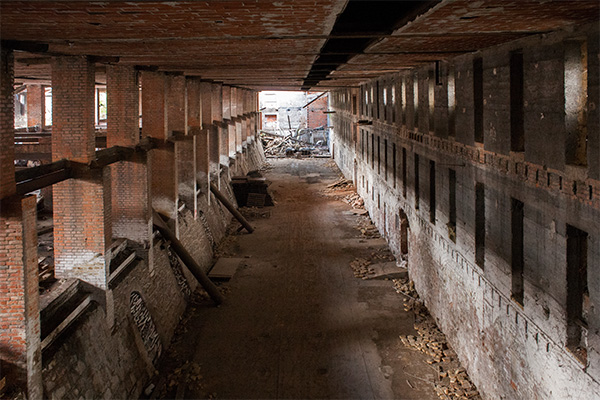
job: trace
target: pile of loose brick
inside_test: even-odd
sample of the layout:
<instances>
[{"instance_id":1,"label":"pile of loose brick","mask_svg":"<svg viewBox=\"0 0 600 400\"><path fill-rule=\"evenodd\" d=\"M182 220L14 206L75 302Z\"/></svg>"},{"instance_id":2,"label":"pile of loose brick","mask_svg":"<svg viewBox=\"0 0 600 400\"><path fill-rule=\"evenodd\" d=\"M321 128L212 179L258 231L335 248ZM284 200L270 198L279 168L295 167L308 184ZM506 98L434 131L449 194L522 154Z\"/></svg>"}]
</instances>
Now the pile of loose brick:
<instances>
[{"instance_id":1,"label":"pile of loose brick","mask_svg":"<svg viewBox=\"0 0 600 400\"><path fill-rule=\"evenodd\" d=\"M356 278L368 279L368 275L372 275L375 274L375 270L369 266L372 264L369 260L362 258L357 258L349 264L353 271Z\"/></svg>"},{"instance_id":2,"label":"pile of loose brick","mask_svg":"<svg viewBox=\"0 0 600 400\"><path fill-rule=\"evenodd\" d=\"M437 395L443 400L482 400L476 386L470 381L465 369L461 366L456 353L451 348L447 341L445 336L439 329L424 305L420 300L412 282L407 279L393 279L395 290L406 297L404 304L405 311L413 311L416 316L414 327L419 336L409 335L400 335L400 339L404 345L427 354L430 358L426 361L438 370L438 378L434 385Z\"/></svg>"}]
</instances>

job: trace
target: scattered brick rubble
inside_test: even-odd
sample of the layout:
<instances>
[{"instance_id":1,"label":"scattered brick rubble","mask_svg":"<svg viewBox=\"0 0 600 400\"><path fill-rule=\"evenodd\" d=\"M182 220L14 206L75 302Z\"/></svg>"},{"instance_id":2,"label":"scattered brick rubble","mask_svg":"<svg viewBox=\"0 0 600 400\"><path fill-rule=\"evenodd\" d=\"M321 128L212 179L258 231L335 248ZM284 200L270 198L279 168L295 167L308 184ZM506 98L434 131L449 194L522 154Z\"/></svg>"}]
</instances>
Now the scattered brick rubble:
<instances>
[{"instance_id":1,"label":"scattered brick rubble","mask_svg":"<svg viewBox=\"0 0 600 400\"><path fill-rule=\"evenodd\" d=\"M400 334L400 339L404 345L424 353L431 357L426 361L438 370L438 381L433 385L437 394L442 400L480 400L481 396L475 386L470 380L465 369L461 366L456 354L451 348L447 341L445 336L439 329L426 308L420 300L418 295L414 288L414 283L406 279L393 279L394 287L397 293L404 295L406 299L404 303L405 311L414 311L416 319L414 327L419 336L410 335L406 336Z\"/></svg>"},{"instance_id":2,"label":"scattered brick rubble","mask_svg":"<svg viewBox=\"0 0 600 400\"><path fill-rule=\"evenodd\" d=\"M325 190L325 193L332 195L337 199L345 202L349 204L352 208L357 209L364 209L364 203L363 199L359 196L351 180L348 180L342 177L335 182L327 186Z\"/></svg>"}]
</instances>

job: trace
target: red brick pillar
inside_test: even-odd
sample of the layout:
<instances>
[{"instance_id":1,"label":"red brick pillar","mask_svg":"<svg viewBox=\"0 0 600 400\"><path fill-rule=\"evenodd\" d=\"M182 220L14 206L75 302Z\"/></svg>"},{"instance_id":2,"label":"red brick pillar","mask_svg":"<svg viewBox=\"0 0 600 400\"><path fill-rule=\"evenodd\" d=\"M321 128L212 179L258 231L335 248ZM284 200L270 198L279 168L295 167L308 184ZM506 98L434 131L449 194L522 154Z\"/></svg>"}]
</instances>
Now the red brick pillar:
<instances>
[{"instance_id":1,"label":"red brick pillar","mask_svg":"<svg viewBox=\"0 0 600 400\"><path fill-rule=\"evenodd\" d=\"M209 141L210 147L210 152L211 172L214 176L213 181L217 182L217 185L220 186L220 173L221 139L222 107L222 85L215 82L212 86L212 95L211 100L212 104L211 109L211 114L212 127Z\"/></svg>"},{"instance_id":2,"label":"red brick pillar","mask_svg":"<svg viewBox=\"0 0 600 400\"><path fill-rule=\"evenodd\" d=\"M27 85L27 118L28 122L27 124L28 128L34 128L34 131L42 131L44 126L44 107L45 93L43 85Z\"/></svg>"},{"instance_id":3,"label":"red brick pillar","mask_svg":"<svg viewBox=\"0 0 600 400\"><path fill-rule=\"evenodd\" d=\"M188 135L188 113L187 108L188 102L186 77L182 75L173 75L169 74L167 77L167 98L168 126L171 134L176 140L174 146L177 180L178 199L179 203L183 202L187 208L193 211L195 202L194 197L195 191L194 174L193 137Z\"/></svg>"},{"instance_id":4,"label":"red brick pillar","mask_svg":"<svg viewBox=\"0 0 600 400\"><path fill-rule=\"evenodd\" d=\"M210 157L210 139L212 128L212 88L211 83L201 81L199 84L200 96L201 122L202 132L197 137L196 158L197 156L197 170L200 177L206 177L205 182L206 186L203 186L202 190L206 193L209 204L211 199L209 185L211 180L210 173L211 162Z\"/></svg>"},{"instance_id":5,"label":"red brick pillar","mask_svg":"<svg viewBox=\"0 0 600 400\"><path fill-rule=\"evenodd\" d=\"M187 119L188 133L192 138L192 155L191 162L193 163L192 168L193 200L193 211L195 220L198 215L198 191L206 187L206 174L199 169L200 166L198 162L201 130L201 120L202 122L201 105L200 80L196 77L186 77L187 109Z\"/></svg>"},{"instance_id":6,"label":"red brick pillar","mask_svg":"<svg viewBox=\"0 0 600 400\"><path fill-rule=\"evenodd\" d=\"M55 277L60 278L78 278L103 289L107 287L108 272L105 260L105 251L111 242L111 226L110 173L108 169L89 172L85 178L67 180L53 186L54 205L54 233ZM85 57L69 56L54 58L52 66L53 108L52 155L53 161L66 159L88 164L95 156L94 104L95 66Z\"/></svg>"},{"instance_id":7,"label":"red brick pillar","mask_svg":"<svg viewBox=\"0 0 600 400\"><path fill-rule=\"evenodd\" d=\"M168 74L166 77L167 87L167 100L166 98L168 118L167 116L169 136L176 134L187 134L187 115L186 104L187 100L186 93L187 88L185 76Z\"/></svg>"},{"instance_id":8,"label":"red brick pillar","mask_svg":"<svg viewBox=\"0 0 600 400\"><path fill-rule=\"evenodd\" d=\"M16 192L14 158L15 151L14 144L14 109L13 88L14 66L12 50L1 48L0 77L0 199L13 194Z\"/></svg>"},{"instance_id":9,"label":"red brick pillar","mask_svg":"<svg viewBox=\"0 0 600 400\"><path fill-rule=\"evenodd\" d=\"M134 158L130 160L116 163L110 166L112 182L112 232L114 238L126 238L138 244L141 249L144 244L149 243L151 232L149 225L151 214L149 203L149 193L147 159L146 154L136 154ZM107 143L108 147L118 146L131 147L139 143L139 96L138 73L133 67L128 66L108 65L106 70L107 78Z\"/></svg>"},{"instance_id":10,"label":"red brick pillar","mask_svg":"<svg viewBox=\"0 0 600 400\"><path fill-rule=\"evenodd\" d=\"M42 398L41 351L39 308L39 285L37 255L36 196L30 196L25 198L11 197L1 201L0 228L0 356L3 366L2 375L6 375L8 381L27 388L28 398Z\"/></svg>"},{"instance_id":11,"label":"red brick pillar","mask_svg":"<svg viewBox=\"0 0 600 400\"><path fill-rule=\"evenodd\" d=\"M175 148L172 143L166 142L164 147L152 150L149 154L150 160L151 203L153 208L166 217L171 228L177 232L177 175L175 159ZM142 135L166 141L170 137L168 130L168 123L167 100L168 89L166 76L162 73L147 71L143 71L141 76L142 84Z\"/></svg>"}]
</instances>

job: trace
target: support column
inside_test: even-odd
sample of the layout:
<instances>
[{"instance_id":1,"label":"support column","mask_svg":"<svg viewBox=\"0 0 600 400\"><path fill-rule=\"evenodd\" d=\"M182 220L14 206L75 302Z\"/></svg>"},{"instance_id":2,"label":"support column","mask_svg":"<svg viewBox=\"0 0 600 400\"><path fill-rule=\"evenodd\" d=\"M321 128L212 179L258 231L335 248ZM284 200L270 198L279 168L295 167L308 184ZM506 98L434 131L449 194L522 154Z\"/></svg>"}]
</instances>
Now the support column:
<instances>
[{"instance_id":1,"label":"support column","mask_svg":"<svg viewBox=\"0 0 600 400\"><path fill-rule=\"evenodd\" d=\"M35 195L22 199L12 195L16 194L14 157L14 105L13 92L14 64L13 51L2 47L0 69L0 200L0 257L0 359L3 367L2 375L7 377L8 384L14 383L26 390L29 398L42 398L41 359L39 308L39 291L37 255L36 204Z\"/></svg>"},{"instance_id":2,"label":"support column","mask_svg":"<svg viewBox=\"0 0 600 400\"><path fill-rule=\"evenodd\" d=\"M125 238L138 244L140 249L149 244L152 231L150 227L151 216L147 158L145 154L136 154L133 159L116 163L110 166L112 182L112 230L114 238ZM140 132L139 125L139 93L138 72L131 66L107 65L107 147L117 146L132 147L139 143Z\"/></svg>"},{"instance_id":3,"label":"support column","mask_svg":"<svg viewBox=\"0 0 600 400\"><path fill-rule=\"evenodd\" d=\"M206 171L202 171L199 161L199 155L201 152L200 145L201 141L199 136L202 134L201 126L202 116L201 104L200 81L198 77L186 77L187 95L187 117L188 133L192 138L192 153L193 173L192 177L193 185L193 209L194 219L198 218L198 196L203 188L207 188L206 181Z\"/></svg>"},{"instance_id":4,"label":"support column","mask_svg":"<svg viewBox=\"0 0 600 400\"><path fill-rule=\"evenodd\" d=\"M165 217L170 228L178 234L177 219L177 205L178 201L177 190L177 175L175 159L175 147L171 142L166 142L165 146L149 151L150 167L150 178L151 204L154 209ZM167 100L168 89L166 76L162 73L149 71L142 71L141 75L142 83L142 132L143 136L151 137L165 141L170 137L168 129L169 125L168 121Z\"/></svg>"},{"instance_id":5,"label":"support column","mask_svg":"<svg viewBox=\"0 0 600 400\"><path fill-rule=\"evenodd\" d=\"M210 82L199 82L200 92L201 122L202 131L201 134L197 136L197 157L198 173L201 177L206 175L206 186L201 187L206 194L209 205L211 199L210 192L210 183L211 179L210 174L211 167L210 152L210 141L212 118L212 88Z\"/></svg>"},{"instance_id":6,"label":"support column","mask_svg":"<svg viewBox=\"0 0 600 400\"><path fill-rule=\"evenodd\" d=\"M108 271L106 267L105 252L112 238L111 228L110 171L90 171L86 176L61 182L53 186L54 206L54 234L55 276L60 279L67 278L78 278L102 289L107 287ZM65 159L87 164L95 158L94 105L94 91L95 67L86 57L76 56L55 57L52 64L53 112L52 156L53 161Z\"/></svg>"},{"instance_id":7,"label":"support column","mask_svg":"<svg viewBox=\"0 0 600 400\"><path fill-rule=\"evenodd\" d=\"M44 126L44 113L45 91L43 85L27 85L27 128L33 128L33 131L38 132L42 131Z\"/></svg>"},{"instance_id":8,"label":"support column","mask_svg":"<svg viewBox=\"0 0 600 400\"><path fill-rule=\"evenodd\" d=\"M178 196L179 203L183 202L188 209L194 211L195 198L194 158L193 137L188 135L188 102L186 76L180 75L167 75L168 88L167 99L168 121L169 130L172 136L176 136L175 149L175 157L177 178Z\"/></svg>"},{"instance_id":9,"label":"support column","mask_svg":"<svg viewBox=\"0 0 600 400\"><path fill-rule=\"evenodd\" d=\"M212 95L211 100L212 104L211 109L211 114L212 127L209 141L210 145L210 151L211 173L215 176L211 180L217 182L217 185L220 189L220 167L221 145L221 139L222 107L222 85L218 83L214 83L211 85L212 91Z\"/></svg>"},{"instance_id":10,"label":"support column","mask_svg":"<svg viewBox=\"0 0 600 400\"><path fill-rule=\"evenodd\" d=\"M15 174L14 157L15 159L14 134L14 105L13 92L14 70L14 60L12 50L1 48L0 77L0 199L16 193Z\"/></svg>"},{"instance_id":11,"label":"support column","mask_svg":"<svg viewBox=\"0 0 600 400\"><path fill-rule=\"evenodd\" d=\"M28 398L34 399L43 398L39 304L39 285L37 255L36 196L29 196L25 198L12 197L1 201L0 228L0 306L0 356L3 366L2 375L7 377L8 384L13 383L27 390Z\"/></svg>"}]
</instances>

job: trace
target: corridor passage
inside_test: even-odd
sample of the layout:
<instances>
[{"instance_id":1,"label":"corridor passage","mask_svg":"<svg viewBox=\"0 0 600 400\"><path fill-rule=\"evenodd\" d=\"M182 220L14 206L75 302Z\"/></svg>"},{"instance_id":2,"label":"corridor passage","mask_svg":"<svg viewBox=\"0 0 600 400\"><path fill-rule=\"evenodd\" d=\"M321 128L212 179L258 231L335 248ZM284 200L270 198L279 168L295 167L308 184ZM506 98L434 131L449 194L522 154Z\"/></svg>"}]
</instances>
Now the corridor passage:
<instances>
[{"instance_id":1,"label":"corridor passage","mask_svg":"<svg viewBox=\"0 0 600 400\"><path fill-rule=\"evenodd\" d=\"M382 238L365 238L356 226L367 221L367 217L353 214L350 206L327 192L327 186L341 177L332 161L327 159L280 159L269 161L272 167L263 174L268 178L276 206L260 210L271 213L269 217L251 219L256 232L234 234L228 238L221 256L243 258L242 263L233 278L226 284L226 303L218 308L209 305L196 307L185 323L185 331L172 347L184 359L199 366L204 393L194 393L190 386L182 397L189 398L213 394L218 398L308 398L365 399L386 398L427 400L437 398L432 387L437 372L425 362L426 356L401 344L398 335L414 334L414 313L403 311L403 297L396 293L390 280L356 278L350 265L354 259L390 254Z\"/></svg>"}]
</instances>

